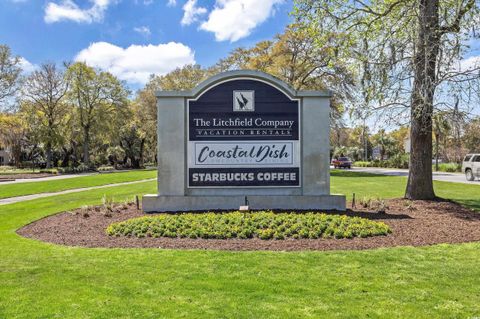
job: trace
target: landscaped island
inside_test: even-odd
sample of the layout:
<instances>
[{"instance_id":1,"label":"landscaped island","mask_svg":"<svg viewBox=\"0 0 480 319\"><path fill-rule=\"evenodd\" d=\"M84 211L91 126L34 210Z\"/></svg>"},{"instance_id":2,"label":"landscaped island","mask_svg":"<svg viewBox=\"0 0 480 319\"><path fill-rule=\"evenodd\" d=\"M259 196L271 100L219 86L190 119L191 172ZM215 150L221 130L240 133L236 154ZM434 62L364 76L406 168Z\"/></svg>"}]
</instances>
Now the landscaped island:
<instances>
[{"instance_id":1,"label":"landscaped island","mask_svg":"<svg viewBox=\"0 0 480 319\"><path fill-rule=\"evenodd\" d=\"M223 239L240 238L238 239L259 238L264 240L273 239L280 240L290 238L296 239L341 238L367 237L387 234L391 232L389 227L385 223L372 221L365 218L340 215L330 215L312 212L304 213L275 213L271 211L265 211L249 213L237 212L222 213L201 213L165 214L136 218L112 224L106 230L108 235L113 236L154 237L184 238Z\"/></svg>"}]
</instances>

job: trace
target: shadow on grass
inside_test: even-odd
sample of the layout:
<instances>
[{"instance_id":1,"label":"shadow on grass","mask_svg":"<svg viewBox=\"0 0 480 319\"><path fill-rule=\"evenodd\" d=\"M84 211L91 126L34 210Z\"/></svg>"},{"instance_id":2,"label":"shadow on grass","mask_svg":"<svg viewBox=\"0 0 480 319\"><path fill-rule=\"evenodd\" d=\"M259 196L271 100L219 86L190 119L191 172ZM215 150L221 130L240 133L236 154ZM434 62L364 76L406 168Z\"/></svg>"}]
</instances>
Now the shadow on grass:
<instances>
[{"instance_id":1,"label":"shadow on grass","mask_svg":"<svg viewBox=\"0 0 480 319\"><path fill-rule=\"evenodd\" d=\"M379 174L361 172L342 170L335 169L330 171L330 176L343 177L373 177L377 178L381 177L382 178L387 178L392 176Z\"/></svg>"},{"instance_id":2,"label":"shadow on grass","mask_svg":"<svg viewBox=\"0 0 480 319\"><path fill-rule=\"evenodd\" d=\"M309 213L323 213L329 215L344 215L350 217L359 217L368 219L372 220L391 219L413 219L409 215L403 214L395 214L381 213L365 211L356 211L349 209L345 211L327 210L316 210L312 209L308 210L288 210L282 209L260 210L252 210L254 209L248 211L248 213L252 213L270 211L274 212L275 214L286 213L304 214ZM180 214L184 213L201 214L205 213L208 211L202 210L198 211L171 211L167 212L147 213L144 215L167 214ZM236 212L239 210L209 210L208 212L218 214Z\"/></svg>"}]
</instances>

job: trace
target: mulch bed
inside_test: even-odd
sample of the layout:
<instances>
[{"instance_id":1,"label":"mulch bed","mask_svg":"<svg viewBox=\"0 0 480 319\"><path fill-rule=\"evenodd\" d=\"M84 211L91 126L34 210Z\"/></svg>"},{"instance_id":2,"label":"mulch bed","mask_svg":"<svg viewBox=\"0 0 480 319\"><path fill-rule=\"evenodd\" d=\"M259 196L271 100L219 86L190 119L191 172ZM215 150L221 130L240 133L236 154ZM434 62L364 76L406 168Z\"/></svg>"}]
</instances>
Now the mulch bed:
<instances>
[{"instance_id":1,"label":"mulch bed","mask_svg":"<svg viewBox=\"0 0 480 319\"><path fill-rule=\"evenodd\" d=\"M83 216L80 210L50 216L32 223L18 230L17 233L25 237L68 246L99 247L112 247L137 248L142 247L176 249L250 250L296 251L301 250L357 250L398 246L422 246L443 243L461 243L475 241L480 241L480 214L454 203L446 201L417 201L410 205L403 199L388 200L388 208L386 213L377 213L363 209L352 211L330 213L364 217L378 221L383 221L391 227L392 233L386 236L380 236L365 238L343 239L300 239L276 240L242 239L215 240L211 239L192 239L113 237L106 235L105 228L112 223L146 215L141 212L137 212L135 206L131 205L124 209L117 207L110 218L92 208L88 213L88 217Z\"/></svg>"},{"instance_id":2,"label":"mulch bed","mask_svg":"<svg viewBox=\"0 0 480 319\"><path fill-rule=\"evenodd\" d=\"M7 174L1 175L0 173L0 181L2 180L9 181L19 179L29 179L42 178L44 177L57 176L49 173L20 173L18 174Z\"/></svg>"}]
</instances>

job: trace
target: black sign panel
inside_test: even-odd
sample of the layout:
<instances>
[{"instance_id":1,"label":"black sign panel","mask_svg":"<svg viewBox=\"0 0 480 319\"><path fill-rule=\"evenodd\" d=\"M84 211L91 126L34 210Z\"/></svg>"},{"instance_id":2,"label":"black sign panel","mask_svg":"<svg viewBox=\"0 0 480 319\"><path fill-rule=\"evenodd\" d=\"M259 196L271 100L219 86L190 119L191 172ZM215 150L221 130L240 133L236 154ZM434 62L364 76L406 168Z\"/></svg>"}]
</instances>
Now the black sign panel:
<instances>
[{"instance_id":1,"label":"black sign panel","mask_svg":"<svg viewBox=\"0 0 480 319\"><path fill-rule=\"evenodd\" d=\"M300 187L300 148L299 101L292 100L280 90L264 82L244 79L224 82L203 93L198 99L188 101L188 187Z\"/></svg>"},{"instance_id":2,"label":"black sign panel","mask_svg":"<svg viewBox=\"0 0 480 319\"><path fill-rule=\"evenodd\" d=\"M205 186L212 187L221 186L225 187L232 186L240 186L244 187L253 186L297 186L299 183L299 168L217 168L213 169L209 168L198 168L196 169L189 169L189 185L193 187L198 187Z\"/></svg>"},{"instance_id":3,"label":"black sign panel","mask_svg":"<svg viewBox=\"0 0 480 319\"><path fill-rule=\"evenodd\" d=\"M221 141L230 140L299 140L299 124L298 101L292 101L283 93L277 89L265 83L251 80L237 80L224 83L211 89L202 95L198 100L189 102L189 141L202 140ZM235 105L243 100L254 105L253 111L236 109ZM249 92L254 92L253 97L248 96ZM253 100L248 101L248 97Z\"/></svg>"}]
</instances>

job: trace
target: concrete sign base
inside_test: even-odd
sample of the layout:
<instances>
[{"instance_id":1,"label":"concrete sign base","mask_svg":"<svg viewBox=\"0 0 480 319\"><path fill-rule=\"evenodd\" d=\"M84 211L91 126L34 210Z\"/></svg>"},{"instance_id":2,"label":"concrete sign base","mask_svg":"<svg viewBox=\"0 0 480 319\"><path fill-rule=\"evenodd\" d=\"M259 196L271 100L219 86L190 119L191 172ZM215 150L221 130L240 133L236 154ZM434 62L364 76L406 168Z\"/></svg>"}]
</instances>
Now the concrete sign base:
<instances>
[{"instance_id":1,"label":"concrete sign base","mask_svg":"<svg viewBox=\"0 0 480 319\"><path fill-rule=\"evenodd\" d=\"M245 196L168 196L146 195L143 198L143 210L147 212L166 211L229 210L238 210L245 202ZM345 196L341 195L295 196L258 196L255 195L251 196L247 196L250 210L271 209L302 210L340 210L342 211L346 209Z\"/></svg>"}]
</instances>

